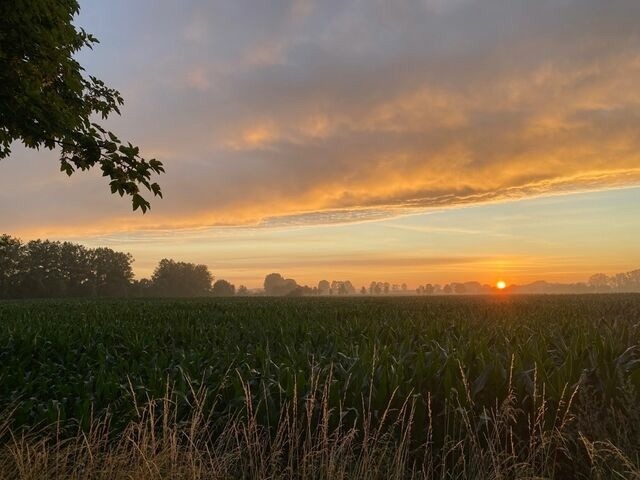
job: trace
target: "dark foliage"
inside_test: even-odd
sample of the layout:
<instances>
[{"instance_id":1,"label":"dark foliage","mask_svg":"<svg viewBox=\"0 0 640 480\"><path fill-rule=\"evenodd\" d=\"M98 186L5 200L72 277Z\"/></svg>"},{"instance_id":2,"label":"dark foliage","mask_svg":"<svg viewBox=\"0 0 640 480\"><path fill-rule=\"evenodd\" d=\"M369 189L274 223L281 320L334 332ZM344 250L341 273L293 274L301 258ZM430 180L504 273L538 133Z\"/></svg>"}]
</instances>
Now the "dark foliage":
<instances>
[{"instance_id":1,"label":"dark foliage","mask_svg":"<svg viewBox=\"0 0 640 480\"><path fill-rule=\"evenodd\" d=\"M10 155L12 142L20 141L28 148L60 149L61 171L69 175L78 170L87 170L97 165L109 181L111 192L131 196L134 211L139 208L144 212L151 206L141 194L141 187L161 197L160 185L152 181L152 175L164 172L162 163L154 159L147 160L140 156L138 147L122 141L114 134L96 123L95 116L105 120L111 113L119 114L123 101L119 92L108 87L96 77L83 75L83 69L73 56L84 47L90 48L98 42L96 38L73 25L72 20L79 10L77 0L32 0L4 1L0 3L0 160Z\"/></svg>"},{"instance_id":2,"label":"dark foliage","mask_svg":"<svg viewBox=\"0 0 640 480\"><path fill-rule=\"evenodd\" d=\"M212 294L215 296L231 296L235 295L235 286L226 280L221 279L216 281L213 285L212 290Z\"/></svg>"},{"instance_id":3,"label":"dark foliage","mask_svg":"<svg viewBox=\"0 0 640 480\"><path fill-rule=\"evenodd\" d=\"M0 298L113 297L147 297L151 296L192 297L212 295L234 296L235 286L220 279L213 290L211 285L213 277L206 266L165 259L161 260L151 279L134 280L132 268L133 258L129 253L118 252L108 248L88 248L78 244L45 240L35 240L25 243L8 235L0 235Z\"/></svg>"},{"instance_id":4,"label":"dark foliage","mask_svg":"<svg viewBox=\"0 0 640 480\"><path fill-rule=\"evenodd\" d=\"M285 279L280 273L271 273L266 276L264 282L264 290L267 295L272 296L282 296L294 294L299 291L299 286L295 280L291 279Z\"/></svg>"},{"instance_id":5,"label":"dark foliage","mask_svg":"<svg viewBox=\"0 0 640 480\"><path fill-rule=\"evenodd\" d=\"M106 248L89 249L83 246L67 242L56 242L36 240L24 244L18 239L3 234L0 238L0 298L76 297L89 296L89 297L124 296L129 295L133 274L131 266L133 260L131 255Z\"/></svg>"},{"instance_id":6,"label":"dark foliage","mask_svg":"<svg viewBox=\"0 0 640 480\"><path fill-rule=\"evenodd\" d=\"M213 278L206 265L196 265L192 263L178 262L168 259L162 259L153 274L151 281L153 294L160 296L191 297L210 295Z\"/></svg>"}]
</instances>

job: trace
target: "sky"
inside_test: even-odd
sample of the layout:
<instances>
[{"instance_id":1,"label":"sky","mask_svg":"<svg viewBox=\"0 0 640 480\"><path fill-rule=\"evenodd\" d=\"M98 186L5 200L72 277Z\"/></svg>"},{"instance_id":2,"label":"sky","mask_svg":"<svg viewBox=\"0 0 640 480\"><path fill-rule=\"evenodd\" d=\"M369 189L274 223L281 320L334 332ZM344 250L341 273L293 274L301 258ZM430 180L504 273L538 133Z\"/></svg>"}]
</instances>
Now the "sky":
<instances>
[{"instance_id":1,"label":"sky","mask_svg":"<svg viewBox=\"0 0 640 480\"><path fill-rule=\"evenodd\" d=\"M130 201L112 195L98 172L61 175L55 152L29 151L15 145L12 156L0 163L0 230L24 239L47 238L107 246L134 254L136 275L148 277L161 257L207 264L215 276L255 288L273 270L311 285L321 279L350 280L360 287L373 280L416 284L474 280L485 282L582 281L595 272L612 273L640 268L640 158L640 3L636 0L335 0L250 1L82 0L77 24L100 38L101 44L77 56L86 70L122 92L126 102L121 117L109 118L106 126L165 164L167 173L160 178L164 194L146 215L131 212Z\"/></svg>"}]
</instances>

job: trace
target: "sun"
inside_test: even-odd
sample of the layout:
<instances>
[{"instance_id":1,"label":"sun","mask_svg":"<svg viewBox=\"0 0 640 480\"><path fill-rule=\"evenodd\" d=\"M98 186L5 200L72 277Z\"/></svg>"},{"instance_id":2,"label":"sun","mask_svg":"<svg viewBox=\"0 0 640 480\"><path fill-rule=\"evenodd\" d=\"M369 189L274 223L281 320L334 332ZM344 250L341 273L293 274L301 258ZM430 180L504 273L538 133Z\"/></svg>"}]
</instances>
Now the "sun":
<instances>
[{"instance_id":1,"label":"sun","mask_svg":"<svg viewBox=\"0 0 640 480\"><path fill-rule=\"evenodd\" d=\"M501 280L499 280L496 284L497 289L501 290L505 289L507 285L506 285L505 281Z\"/></svg>"}]
</instances>

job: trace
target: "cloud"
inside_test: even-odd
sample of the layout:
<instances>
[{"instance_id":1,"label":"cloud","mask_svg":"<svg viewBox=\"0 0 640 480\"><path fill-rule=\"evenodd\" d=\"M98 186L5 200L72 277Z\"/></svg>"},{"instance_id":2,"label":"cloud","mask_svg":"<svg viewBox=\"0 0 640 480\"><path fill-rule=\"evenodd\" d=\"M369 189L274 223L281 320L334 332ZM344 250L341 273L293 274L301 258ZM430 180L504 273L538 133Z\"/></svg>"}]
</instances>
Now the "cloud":
<instances>
[{"instance_id":1,"label":"cloud","mask_svg":"<svg viewBox=\"0 0 640 480\"><path fill-rule=\"evenodd\" d=\"M209 89L210 83L208 76L204 68L200 67L195 67L187 72L186 79L186 85L191 88L193 88L204 91Z\"/></svg>"},{"instance_id":2,"label":"cloud","mask_svg":"<svg viewBox=\"0 0 640 480\"><path fill-rule=\"evenodd\" d=\"M640 61L639 2L624 0L605 5L597 0L532 1L518 0L428 0L421 2L248 2L185 2L181 10L167 2L154 16L175 18L175 27L161 32L143 25L141 32L114 29L114 35L160 39L137 61L155 65L147 72L137 69L130 83L138 85L123 116L113 124L167 164L167 175L162 179L166 200L154 203L151 216L130 216L127 204L110 197L97 175L79 176L63 183L45 182L56 168L33 170L38 160L19 152L21 167L10 168L23 183L37 182L38 189L2 180L2 200L17 202L24 207L19 217L0 207L0 223L8 230L20 232L72 232L101 233L119 230L193 228L215 225L300 225L367 221L422 210L640 184ZM118 2L114 8L125 10L131 7ZM134 9L152 8L143 2Z\"/></svg>"}]
</instances>

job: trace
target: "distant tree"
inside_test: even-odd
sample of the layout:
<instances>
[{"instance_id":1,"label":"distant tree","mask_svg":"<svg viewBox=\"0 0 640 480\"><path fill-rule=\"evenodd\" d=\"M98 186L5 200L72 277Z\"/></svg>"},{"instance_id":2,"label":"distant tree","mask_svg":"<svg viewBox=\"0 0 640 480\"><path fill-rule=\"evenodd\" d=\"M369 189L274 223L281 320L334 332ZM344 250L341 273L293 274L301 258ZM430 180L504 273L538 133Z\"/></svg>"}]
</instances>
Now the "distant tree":
<instances>
[{"instance_id":1,"label":"distant tree","mask_svg":"<svg viewBox=\"0 0 640 480\"><path fill-rule=\"evenodd\" d=\"M265 294L270 295L276 295L280 294L281 287L284 283L284 279L281 274L277 273L271 273L266 276L264 282L264 288Z\"/></svg>"},{"instance_id":2,"label":"distant tree","mask_svg":"<svg viewBox=\"0 0 640 480\"><path fill-rule=\"evenodd\" d=\"M34 240L27 243L25 247L25 254L22 258L19 292L19 296L24 297L58 297L66 295L66 285L64 277L63 266L60 261L60 244L46 240Z\"/></svg>"},{"instance_id":3,"label":"distant tree","mask_svg":"<svg viewBox=\"0 0 640 480\"><path fill-rule=\"evenodd\" d=\"M297 297L311 295L313 294L313 289L307 286L301 286L297 285L295 288L287 293L286 296L293 297Z\"/></svg>"},{"instance_id":4,"label":"distant tree","mask_svg":"<svg viewBox=\"0 0 640 480\"><path fill-rule=\"evenodd\" d=\"M628 272L627 277L628 284L627 284L629 291L640 292L640 268L632 271Z\"/></svg>"},{"instance_id":5,"label":"distant tree","mask_svg":"<svg viewBox=\"0 0 640 480\"><path fill-rule=\"evenodd\" d=\"M249 294L247 287L243 285L240 285L237 291L237 295L240 296L245 296Z\"/></svg>"},{"instance_id":6,"label":"distant tree","mask_svg":"<svg viewBox=\"0 0 640 480\"><path fill-rule=\"evenodd\" d=\"M93 269L92 269L94 257L93 256L94 251L86 248L83 246L69 242L65 242L60 245L59 258L60 269L66 285L66 295L75 297L79 297L97 294L92 288ZM130 265L123 267L129 273L131 272ZM129 287L129 281L124 287L125 292ZM131 261L131 257L129 257L129 262Z\"/></svg>"},{"instance_id":7,"label":"distant tree","mask_svg":"<svg viewBox=\"0 0 640 480\"><path fill-rule=\"evenodd\" d=\"M390 284L385 282L383 285L383 293L386 294L384 295L389 294L390 288Z\"/></svg>"},{"instance_id":8,"label":"distant tree","mask_svg":"<svg viewBox=\"0 0 640 480\"><path fill-rule=\"evenodd\" d=\"M588 285L597 292L605 292L611 290L611 285L612 281L607 275L602 273L598 273L591 276L588 281Z\"/></svg>"},{"instance_id":9,"label":"distant tree","mask_svg":"<svg viewBox=\"0 0 640 480\"><path fill-rule=\"evenodd\" d=\"M360 291L361 295L366 295L367 291L367 289L363 286L362 286Z\"/></svg>"},{"instance_id":10,"label":"distant tree","mask_svg":"<svg viewBox=\"0 0 640 480\"><path fill-rule=\"evenodd\" d=\"M230 283L226 280L220 279L213 284L212 293L215 296L234 296L235 292L235 286Z\"/></svg>"},{"instance_id":11,"label":"distant tree","mask_svg":"<svg viewBox=\"0 0 640 480\"><path fill-rule=\"evenodd\" d=\"M347 289L346 285L344 281L337 281L335 280L331 282L331 292L336 294L339 295L346 295L347 293Z\"/></svg>"},{"instance_id":12,"label":"distant tree","mask_svg":"<svg viewBox=\"0 0 640 480\"><path fill-rule=\"evenodd\" d=\"M622 273L615 274L612 278L611 281L615 290L621 292L629 292L640 291L640 270L631 271Z\"/></svg>"},{"instance_id":13,"label":"distant tree","mask_svg":"<svg viewBox=\"0 0 640 480\"><path fill-rule=\"evenodd\" d=\"M19 277L21 270L23 251L23 247L21 241L8 235L2 235L0 238L0 298L7 298L17 296L17 286L19 282Z\"/></svg>"},{"instance_id":14,"label":"distant tree","mask_svg":"<svg viewBox=\"0 0 640 480\"><path fill-rule=\"evenodd\" d=\"M352 295L356 294L356 289L353 285L351 281L348 280L343 282L343 287L346 295Z\"/></svg>"},{"instance_id":15,"label":"distant tree","mask_svg":"<svg viewBox=\"0 0 640 480\"><path fill-rule=\"evenodd\" d=\"M424 287L424 293L428 295L430 295L434 294L435 289L433 285L431 284L426 284Z\"/></svg>"},{"instance_id":16,"label":"distant tree","mask_svg":"<svg viewBox=\"0 0 640 480\"><path fill-rule=\"evenodd\" d=\"M145 278L138 280L133 280L130 287L130 295L134 297L147 297L153 295L152 286L151 280Z\"/></svg>"},{"instance_id":17,"label":"distant tree","mask_svg":"<svg viewBox=\"0 0 640 480\"><path fill-rule=\"evenodd\" d=\"M8 235L2 235L0 238L0 298L6 298L14 296L20 270L21 258L23 250L21 241Z\"/></svg>"},{"instance_id":18,"label":"distant tree","mask_svg":"<svg viewBox=\"0 0 640 480\"><path fill-rule=\"evenodd\" d=\"M331 287L329 282L326 280L321 280L318 284L318 293L321 295L329 295Z\"/></svg>"},{"instance_id":19,"label":"distant tree","mask_svg":"<svg viewBox=\"0 0 640 480\"><path fill-rule=\"evenodd\" d=\"M284 279L280 273L271 273L265 277L264 284L264 288L266 295L275 296L284 296L293 292L299 285L292 279Z\"/></svg>"},{"instance_id":20,"label":"distant tree","mask_svg":"<svg viewBox=\"0 0 640 480\"><path fill-rule=\"evenodd\" d=\"M626 282L626 274L622 273L617 273L611 277L611 280L612 288L617 291L624 291L624 289Z\"/></svg>"},{"instance_id":21,"label":"distant tree","mask_svg":"<svg viewBox=\"0 0 640 480\"><path fill-rule=\"evenodd\" d=\"M482 284L476 281L469 281L459 285L463 286L462 287L462 291L455 293L474 294L476 295L481 294L493 293L495 287L491 287L486 285L482 285Z\"/></svg>"},{"instance_id":22,"label":"distant tree","mask_svg":"<svg viewBox=\"0 0 640 480\"><path fill-rule=\"evenodd\" d=\"M213 278L208 269L205 265L196 265L192 263L178 262L168 259L162 259L159 263L152 276L153 293L162 296L188 297L203 296L208 295L211 290L211 285Z\"/></svg>"},{"instance_id":23,"label":"distant tree","mask_svg":"<svg viewBox=\"0 0 640 480\"><path fill-rule=\"evenodd\" d=\"M93 287L96 296L126 296L133 278L133 273L131 265L133 259L130 254L115 251L108 248L97 248L91 252L93 269Z\"/></svg>"},{"instance_id":24,"label":"distant tree","mask_svg":"<svg viewBox=\"0 0 640 480\"><path fill-rule=\"evenodd\" d=\"M134 211L139 208L144 212L151 206L139 190L143 188L161 197L160 185L151 181L152 175L164 172L161 162L141 158L138 147L123 142L96 122L99 115L103 120L113 113L119 114L123 100L119 92L106 86L102 81L92 76L83 76L83 69L74 57L84 47L90 48L98 42L96 38L73 25L71 20L80 12L77 0L22 0L0 2L0 160L10 155L12 142L19 140L28 148L60 149L60 170L70 175L77 170L88 170L97 165L110 182L111 192L131 196Z\"/></svg>"},{"instance_id":25,"label":"distant tree","mask_svg":"<svg viewBox=\"0 0 640 480\"><path fill-rule=\"evenodd\" d=\"M453 283L452 286L453 293L458 294L465 294L467 293L467 289L465 285L461 283Z\"/></svg>"},{"instance_id":26,"label":"distant tree","mask_svg":"<svg viewBox=\"0 0 640 480\"><path fill-rule=\"evenodd\" d=\"M401 288L402 291L405 292L406 292L408 288L406 283L402 283Z\"/></svg>"},{"instance_id":27,"label":"distant tree","mask_svg":"<svg viewBox=\"0 0 640 480\"><path fill-rule=\"evenodd\" d=\"M335 280L331 282L330 291L339 295L352 295L356 293L356 290L351 281L335 281Z\"/></svg>"},{"instance_id":28,"label":"distant tree","mask_svg":"<svg viewBox=\"0 0 640 480\"><path fill-rule=\"evenodd\" d=\"M451 294L453 292L452 288L450 284L446 284L443 288L443 290L442 290L444 294Z\"/></svg>"},{"instance_id":29,"label":"distant tree","mask_svg":"<svg viewBox=\"0 0 640 480\"><path fill-rule=\"evenodd\" d=\"M5 235L0 238L0 297L62 297L103 296L125 296L131 291L133 276L131 267L132 257L128 254L113 251L107 248L90 249L78 244L36 240L23 244L18 240Z\"/></svg>"}]
</instances>

